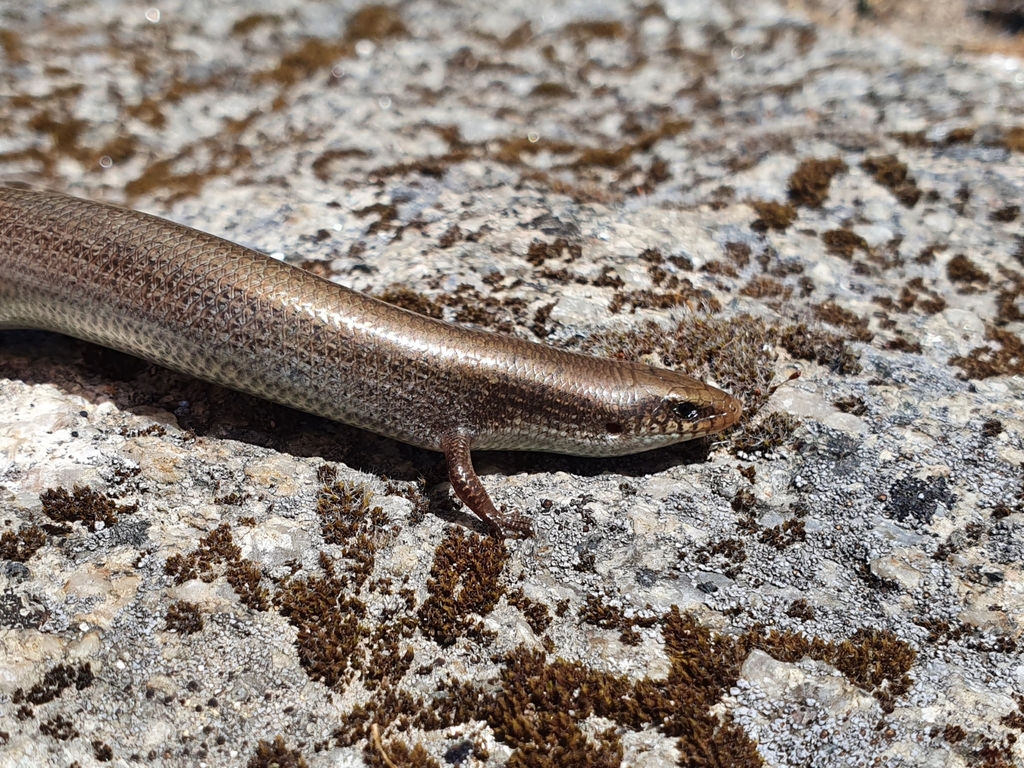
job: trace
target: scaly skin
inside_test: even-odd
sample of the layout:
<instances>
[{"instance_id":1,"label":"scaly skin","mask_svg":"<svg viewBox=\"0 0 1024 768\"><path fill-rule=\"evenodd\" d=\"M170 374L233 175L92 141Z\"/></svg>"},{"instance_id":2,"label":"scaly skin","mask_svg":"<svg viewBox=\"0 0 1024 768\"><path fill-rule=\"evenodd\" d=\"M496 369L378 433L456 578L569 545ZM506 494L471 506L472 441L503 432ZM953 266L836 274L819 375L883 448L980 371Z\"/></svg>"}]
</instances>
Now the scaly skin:
<instances>
[{"instance_id":1,"label":"scaly skin","mask_svg":"<svg viewBox=\"0 0 1024 768\"><path fill-rule=\"evenodd\" d=\"M56 194L0 187L0 327L55 331L106 346L209 381L429 449L445 452L452 484L458 496L481 518L521 533L529 529L521 518L507 518L497 511L472 467L470 449L535 450L586 456L613 456L639 452L706 435L734 424L742 413L739 402L728 394L682 374L637 363L594 358L511 337L459 327L410 312L330 282L223 239L142 213Z\"/></svg>"}]
</instances>

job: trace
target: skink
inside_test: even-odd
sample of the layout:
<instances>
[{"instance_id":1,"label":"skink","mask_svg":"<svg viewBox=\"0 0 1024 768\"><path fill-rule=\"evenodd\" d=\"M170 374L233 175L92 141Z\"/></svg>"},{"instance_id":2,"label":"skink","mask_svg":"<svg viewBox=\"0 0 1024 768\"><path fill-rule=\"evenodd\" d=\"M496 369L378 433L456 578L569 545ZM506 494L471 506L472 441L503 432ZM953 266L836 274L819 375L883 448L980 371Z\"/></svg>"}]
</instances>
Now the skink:
<instances>
[{"instance_id":1,"label":"skink","mask_svg":"<svg viewBox=\"0 0 1024 768\"><path fill-rule=\"evenodd\" d=\"M741 415L740 402L727 393L682 374L637 363L591 357L508 336L464 328L413 313L333 283L226 240L143 213L53 193L0 187L0 328L55 331L109 347L212 382L444 454L453 491L481 519L515 534L530 530L523 516L498 512L472 466L472 449L527 450L586 456L613 456L635 453L710 434L734 424Z\"/></svg>"}]
</instances>

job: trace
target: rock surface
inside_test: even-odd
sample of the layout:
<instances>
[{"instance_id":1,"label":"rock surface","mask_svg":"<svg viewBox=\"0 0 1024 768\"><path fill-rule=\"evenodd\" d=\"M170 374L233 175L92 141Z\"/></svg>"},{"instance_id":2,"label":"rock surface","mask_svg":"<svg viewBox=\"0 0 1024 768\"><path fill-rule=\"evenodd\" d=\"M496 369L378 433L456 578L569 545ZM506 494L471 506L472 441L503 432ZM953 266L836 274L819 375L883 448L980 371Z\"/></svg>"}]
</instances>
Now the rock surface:
<instances>
[{"instance_id":1,"label":"rock surface","mask_svg":"<svg viewBox=\"0 0 1024 768\"><path fill-rule=\"evenodd\" d=\"M366 5L286 1L135 4L86 1L0 5L0 178L138 207L271 253L335 281L450 320L573 348L681 367L744 398L745 423L711 442L602 462L535 454L480 454L476 462L494 499L535 519L534 540L498 542L450 496L439 456L220 389L74 340L32 331L0 331L0 765L434 765L1009 766L1023 762L1024 616L1024 238L1020 217L1024 147L1022 43L981 21L1013 25L1014 4L863 3L875 16L856 17L855 4L698 1Z\"/></svg>"}]
</instances>

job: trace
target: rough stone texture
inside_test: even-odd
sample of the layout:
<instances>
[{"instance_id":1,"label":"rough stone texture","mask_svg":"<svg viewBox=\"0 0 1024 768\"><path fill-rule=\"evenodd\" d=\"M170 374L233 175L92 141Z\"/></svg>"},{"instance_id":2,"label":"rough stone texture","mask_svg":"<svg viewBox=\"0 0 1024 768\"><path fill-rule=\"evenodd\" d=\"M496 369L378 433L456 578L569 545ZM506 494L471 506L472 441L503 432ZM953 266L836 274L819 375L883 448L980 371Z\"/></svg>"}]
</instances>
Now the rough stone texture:
<instances>
[{"instance_id":1,"label":"rough stone texture","mask_svg":"<svg viewBox=\"0 0 1024 768\"><path fill-rule=\"evenodd\" d=\"M1023 581L1024 531L1024 238L1021 225L1024 77L1019 40L1005 36L1019 4L876 2L859 18L854 3L693 2L407 3L389 8L274 0L246 6L215 0L144 7L118 1L0 4L0 178L133 205L273 253L330 278L457 321L570 346L681 364L744 396L748 423L710 444L600 463L541 455L486 454L476 460L494 499L533 516L537 538L501 544L478 536L473 518L451 501L438 456L221 390L69 339L25 331L0 336L0 765L384 765L504 765L1012 766L1024 759Z\"/></svg>"}]
</instances>

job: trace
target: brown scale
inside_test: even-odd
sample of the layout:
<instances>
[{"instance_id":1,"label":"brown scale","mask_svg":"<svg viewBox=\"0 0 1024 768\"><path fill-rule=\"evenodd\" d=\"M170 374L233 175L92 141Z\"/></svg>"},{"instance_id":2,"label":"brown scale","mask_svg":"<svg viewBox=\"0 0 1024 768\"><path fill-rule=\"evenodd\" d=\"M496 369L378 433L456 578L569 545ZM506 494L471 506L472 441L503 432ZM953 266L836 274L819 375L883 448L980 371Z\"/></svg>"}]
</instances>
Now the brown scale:
<instances>
[{"instance_id":1,"label":"brown scale","mask_svg":"<svg viewBox=\"0 0 1024 768\"><path fill-rule=\"evenodd\" d=\"M472 467L471 449L536 450L583 456L615 456L639 452L706 435L734 424L740 418L740 402L724 392L679 373L630 362L593 358L512 337L459 327L401 309L330 282L234 243L145 214L48 192L34 192L0 187L0 328L32 328L60 332L129 353L197 377L445 454L454 491L478 516L514 533L530 530L523 518L498 512Z\"/></svg>"}]
</instances>

